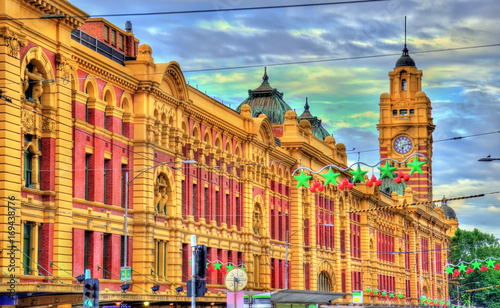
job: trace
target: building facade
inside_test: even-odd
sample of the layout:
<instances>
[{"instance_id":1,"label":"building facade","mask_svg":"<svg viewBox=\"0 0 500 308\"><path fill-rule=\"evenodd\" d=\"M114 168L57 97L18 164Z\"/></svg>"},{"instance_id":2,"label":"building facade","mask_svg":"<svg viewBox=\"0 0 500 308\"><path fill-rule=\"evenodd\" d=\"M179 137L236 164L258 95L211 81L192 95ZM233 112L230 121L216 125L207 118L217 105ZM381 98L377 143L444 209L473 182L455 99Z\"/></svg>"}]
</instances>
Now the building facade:
<instances>
[{"instance_id":1,"label":"building facade","mask_svg":"<svg viewBox=\"0 0 500 308\"><path fill-rule=\"evenodd\" d=\"M189 306L191 301L186 296L186 282L190 277L191 235L197 235L197 243L208 246L206 296L197 298L199 305L225 306L224 274L234 267L244 268L249 276L246 291L271 291L285 288L350 293L354 290L363 290L365 304L418 304L421 295L442 300L447 299L447 277L443 270L447 254L450 230L459 223L434 204L413 204L420 199L427 200L429 195L421 194L423 186L409 184L401 194L383 192L377 186L354 180L347 168L346 147L331 136L321 139L314 134L321 122L309 112L301 118L286 106L272 116L280 118L271 122L264 107L255 115L249 100L235 111L188 85L177 62L155 63L151 48L134 37L129 23L124 31L103 19L88 18L87 14L65 0L14 1L6 0L0 13L10 18L0 19L0 131L3 137L0 162L1 212L0 297L2 304L21 307L70 306L82 304L82 287L76 279L90 268L92 277L100 279L100 301L108 304L124 301L138 306L147 300L153 308L164 305ZM303 166L317 171L327 165L337 165L338 182L327 183L321 174L310 173L311 180L326 185L322 191L314 192L297 184L295 171ZM433 129L429 100L415 105L420 120L427 119L427 132ZM390 143L400 132L395 129L381 137L381 157L392 157ZM407 81L413 97L420 98L418 72L407 67ZM120 271L123 264L132 267L132 280L126 294L122 293ZM391 115L383 93L380 131L386 131L385 122ZM265 72L265 92L283 102L283 94L271 88ZM428 148L417 148L430 159L432 139L426 139ZM340 189L339 184L345 179L355 186L351 189ZM340 304L352 303L349 295L335 301ZM418 122L418 131L425 130L423 122Z\"/></svg>"}]
</instances>

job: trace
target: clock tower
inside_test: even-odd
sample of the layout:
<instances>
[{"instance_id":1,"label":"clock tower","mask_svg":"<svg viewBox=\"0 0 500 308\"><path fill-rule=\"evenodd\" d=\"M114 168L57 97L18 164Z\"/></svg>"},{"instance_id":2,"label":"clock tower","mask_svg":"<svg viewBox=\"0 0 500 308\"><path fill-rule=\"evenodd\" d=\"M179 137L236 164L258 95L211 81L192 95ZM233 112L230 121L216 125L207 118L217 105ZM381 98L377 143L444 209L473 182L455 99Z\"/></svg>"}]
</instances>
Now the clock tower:
<instances>
[{"instance_id":1,"label":"clock tower","mask_svg":"<svg viewBox=\"0 0 500 308\"><path fill-rule=\"evenodd\" d=\"M381 159L390 158L403 163L395 163L393 165L406 174L410 174L411 168L408 164L414 162L414 157L407 159L409 155L417 153L423 154L427 158L426 162L422 167L422 174L414 172L406 184L416 192L421 201L432 200L432 133L435 128L431 114L431 101L421 89L422 71L417 69L414 60L410 57L405 38L405 43L402 55L398 60L393 71L389 72L390 86L390 93L383 93L380 97L380 115L378 127L379 133L379 150ZM417 156L419 161L424 161L423 156Z\"/></svg>"}]
</instances>

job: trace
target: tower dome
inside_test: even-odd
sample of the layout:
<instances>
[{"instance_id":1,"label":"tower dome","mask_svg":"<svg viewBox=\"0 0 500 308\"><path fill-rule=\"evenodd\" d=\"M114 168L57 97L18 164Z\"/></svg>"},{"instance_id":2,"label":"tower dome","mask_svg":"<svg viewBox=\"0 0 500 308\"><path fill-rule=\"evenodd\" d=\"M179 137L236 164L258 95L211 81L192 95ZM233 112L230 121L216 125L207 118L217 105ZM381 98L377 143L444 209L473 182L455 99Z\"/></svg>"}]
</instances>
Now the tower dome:
<instances>
[{"instance_id":1,"label":"tower dome","mask_svg":"<svg viewBox=\"0 0 500 308\"><path fill-rule=\"evenodd\" d=\"M402 55L397 61L395 67L410 66L411 66L415 67L416 65L414 60L410 57L408 48L407 47L405 43L405 45L402 54Z\"/></svg>"},{"instance_id":2,"label":"tower dome","mask_svg":"<svg viewBox=\"0 0 500 308\"><path fill-rule=\"evenodd\" d=\"M449 219L453 219L457 218L456 213L454 209L447 205L447 202L445 196L443 196L443 200L441 202L441 206L440 208L444 211L445 217L445 218Z\"/></svg>"},{"instance_id":3,"label":"tower dome","mask_svg":"<svg viewBox=\"0 0 500 308\"><path fill-rule=\"evenodd\" d=\"M252 111L252 117L256 117L261 114L265 114L272 124L284 124L284 117L286 112L293 109L283 100L283 93L278 91L276 88L272 88L268 80L269 80L266 67L262 78L263 80L262 84L257 88L253 90L248 90L249 96L236 108L236 112L240 112L242 106L246 104L250 106Z\"/></svg>"}]
</instances>

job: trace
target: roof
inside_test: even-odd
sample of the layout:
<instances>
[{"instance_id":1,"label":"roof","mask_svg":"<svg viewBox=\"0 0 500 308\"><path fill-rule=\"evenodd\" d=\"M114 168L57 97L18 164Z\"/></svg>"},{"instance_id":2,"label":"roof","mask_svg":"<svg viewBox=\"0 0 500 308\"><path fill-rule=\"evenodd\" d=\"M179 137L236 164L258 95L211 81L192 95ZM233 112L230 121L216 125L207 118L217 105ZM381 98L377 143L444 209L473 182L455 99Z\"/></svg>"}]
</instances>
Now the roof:
<instances>
[{"instance_id":1,"label":"roof","mask_svg":"<svg viewBox=\"0 0 500 308\"><path fill-rule=\"evenodd\" d=\"M322 125L321 126L322 120L318 119L318 117L312 115L309 110L310 108L307 97L306 98L306 102L304 108L304 112L298 117L298 121L305 120L309 121L312 129L313 135L321 140L324 140L327 136L331 136L330 135Z\"/></svg>"},{"instance_id":2,"label":"roof","mask_svg":"<svg viewBox=\"0 0 500 308\"><path fill-rule=\"evenodd\" d=\"M252 112L252 117L257 117L261 114L265 114L272 124L284 124L284 116L286 112L293 109L283 100L283 93L278 91L276 88L272 88L268 81L269 79L266 68L263 77L262 76L263 82L259 87L253 90L248 91L249 95L236 109L237 112L241 112L241 107L246 104L250 105Z\"/></svg>"},{"instance_id":3,"label":"roof","mask_svg":"<svg viewBox=\"0 0 500 308\"><path fill-rule=\"evenodd\" d=\"M415 67L416 66L415 61L411 58L409 54L409 50L407 48L406 44L405 44L402 55L397 61L395 66L398 67L407 66L411 66Z\"/></svg>"},{"instance_id":4,"label":"roof","mask_svg":"<svg viewBox=\"0 0 500 308\"><path fill-rule=\"evenodd\" d=\"M334 300L346 295L350 295L352 293L339 293L319 291L299 290L287 289L283 289L271 293L271 303L274 304L318 304L327 303Z\"/></svg>"}]
</instances>

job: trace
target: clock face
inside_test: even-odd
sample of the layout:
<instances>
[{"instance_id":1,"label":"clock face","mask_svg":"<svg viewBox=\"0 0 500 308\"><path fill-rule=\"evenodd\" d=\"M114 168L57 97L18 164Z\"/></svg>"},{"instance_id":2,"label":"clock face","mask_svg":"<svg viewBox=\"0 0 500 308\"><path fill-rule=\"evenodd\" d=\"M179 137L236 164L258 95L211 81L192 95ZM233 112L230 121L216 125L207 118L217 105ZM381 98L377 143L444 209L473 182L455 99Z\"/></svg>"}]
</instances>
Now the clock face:
<instances>
[{"instance_id":1,"label":"clock face","mask_svg":"<svg viewBox=\"0 0 500 308\"><path fill-rule=\"evenodd\" d=\"M412 143L410 138L406 136L401 136L397 138L396 138L394 142L394 148L397 153L402 154L404 154L409 153L412 147Z\"/></svg>"}]
</instances>

